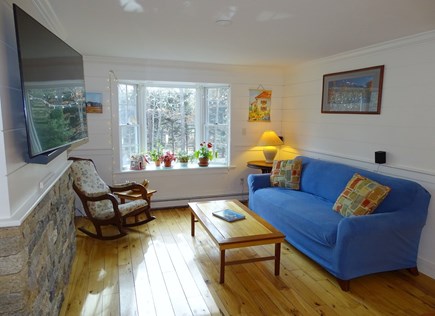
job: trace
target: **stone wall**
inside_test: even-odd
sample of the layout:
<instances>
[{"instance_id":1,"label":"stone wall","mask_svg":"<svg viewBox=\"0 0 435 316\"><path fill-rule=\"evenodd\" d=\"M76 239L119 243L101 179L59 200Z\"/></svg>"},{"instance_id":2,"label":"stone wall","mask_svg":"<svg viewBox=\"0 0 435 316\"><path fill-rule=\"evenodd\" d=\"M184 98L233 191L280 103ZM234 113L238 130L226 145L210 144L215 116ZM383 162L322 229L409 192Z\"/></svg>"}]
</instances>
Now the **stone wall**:
<instances>
[{"instance_id":1,"label":"stone wall","mask_svg":"<svg viewBox=\"0 0 435 316\"><path fill-rule=\"evenodd\" d=\"M69 277L76 248L76 242L74 222L74 194L72 188L72 180L68 170L55 184L19 227L0 228L0 315L57 315L60 311Z\"/></svg>"}]
</instances>

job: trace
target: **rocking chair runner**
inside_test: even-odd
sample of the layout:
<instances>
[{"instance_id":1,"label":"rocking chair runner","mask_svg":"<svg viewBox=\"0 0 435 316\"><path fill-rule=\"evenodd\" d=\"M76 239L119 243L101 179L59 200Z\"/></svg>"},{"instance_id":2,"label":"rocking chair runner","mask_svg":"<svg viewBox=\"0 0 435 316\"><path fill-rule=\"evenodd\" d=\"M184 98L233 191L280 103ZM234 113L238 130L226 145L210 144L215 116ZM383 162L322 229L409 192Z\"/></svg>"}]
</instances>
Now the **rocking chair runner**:
<instances>
[{"instance_id":1,"label":"rocking chair runner","mask_svg":"<svg viewBox=\"0 0 435 316\"><path fill-rule=\"evenodd\" d=\"M74 157L68 159L73 161L71 168L73 180L73 187L82 202L87 217L93 224L97 233L94 233L82 227L77 229L94 238L106 240L119 238L126 235L125 227L137 226L151 221L156 218L150 215L150 200L147 194L147 190L143 185L135 183L127 183L120 185L108 186L99 176L92 160ZM137 190L142 194L143 200L136 200L123 204L119 203L113 192L121 192L134 189ZM113 225L119 230L118 234L107 236L103 235L101 227L107 225ZM147 217L143 220L138 220L141 213Z\"/></svg>"}]
</instances>

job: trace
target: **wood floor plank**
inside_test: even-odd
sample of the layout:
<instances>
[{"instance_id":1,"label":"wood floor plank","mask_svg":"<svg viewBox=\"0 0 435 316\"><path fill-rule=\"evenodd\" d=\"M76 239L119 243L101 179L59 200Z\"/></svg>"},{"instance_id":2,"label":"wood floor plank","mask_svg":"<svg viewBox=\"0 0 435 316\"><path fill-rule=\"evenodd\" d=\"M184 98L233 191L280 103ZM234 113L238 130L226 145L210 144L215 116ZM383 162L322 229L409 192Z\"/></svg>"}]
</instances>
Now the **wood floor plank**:
<instances>
[{"instance_id":1,"label":"wood floor plank","mask_svg":"<svg viewBox=\"0 0 435 316\"><path fill-rule=\"evenodd\" d=\"M419 316L435 312L435 280L424 275L412 276L405 270L381 273L358 278L351 281L351 290L347 293L342 291L333 277L317 264L299 252L288 243L283 244L281 258L281 272L279 276L274 275L274 261L265 261L226 267L225 284L219 284L219 266L220 254L213 241L200 225L196 223L196 233L193 238L190 234L190 212L188 208L172 208L152 211L157 219L145 225L128 229L128 235L114 241L97 241L77 231L77 254L74 260L67 291L60 315L165 315L289 315L298 316L325 315L329 316L340 315L394 315ZM273 246L266 245L228 251L228 260L273 255ZM88 225L85 220L77 219L78 223Z\"/></svg>"},{"instance_id":2,"label":"wood floor plank","mask_svg":"<svg viewBox=\"0 0 435 316\"><path fill-rule=\"evenodd\" d=\"M179 225L180 221L180 217L177 212L179 210L173 210L172 216L175 216L176 220L172 220L171 228L172 236L177 245L179 252L183 258L201 295L201 298L195 296L193 300L200 300L204 301L211 316L212 315L219 315L226 312L224 307L219 298L215 292L213 287L208 287L208 276L201 276L200 266L197 262L197 258L184 238L185 232L185 225ZM197 309L193 308L195 312ZM224 311L221 311L222 308Z\"/></svg>"},{"instance_id":3,"label":"wood floor plank","mask_svg":"<svg viewBox=\"0 0 435 316\"><path fill-rule=\"evenodd\" d=\"M273 266L267 267L265 262L260 262L255 264L256 268L248 268L253 279L257 282L257 286L263 289L264 293L267 295L269 300L275 302L283 315L314 315L318 312L312 308L310 308L308 304L301 304L297 299L288 299L292 297L289 293L289 287L281 279L281 277L276 277L272 274ZM257 251L264 247L256 247ZM268 252L266 252L261 254L264 256L268 254ZM265 278L270 282L262 282Z\"/></svg>"},{"instance_id":4,"label":"wood floor plank","mask_svg":"<svg viewBox=\"0 0 435 316\"><path fill-rule=\"evenodd\" d=\"M143 250L144 254L145 262L147 269L150 283L152 291L152 296L154 300L154 305L156 310L156 314L164 316L168 315L174 315L169 294L164 279L162 271L160 267L155 247L159 245L154 244L152 238L143 238L142 243ZM149 228L152 235L156 235L156 228L154 223L155 221L148 223L151 224Z\"/></svg>"},{"instance_id":5,"label":"wood floor plank","mask_svg":"<svg viewBox=\"0 0 435 316\"><path fill-rule=\"evenodd\" d=\"M120 311L119 293L110 293L112 294L103 295L103 299L102 316L118 316L120 315L119 311Z\"/></svg>"},{"instance_id":6,"label":"wood floor plank","mask_svg":"<svg viewBox=\"0 0 435 316\"><path fill-rule=\"evenodd\" d=\"M225 309L233 312L228 312L228 314L243 315L258 315L258 312L253 308L253 304L249 303L249 295L246 295L245 291L235 288L226 286L226 284L219 286L219 252L214 245L208 235L204 232L199 224L197 224L195 239L190 236L190 219L185 218L184 223L185 227L183 236L193 252L198 256L200 256L200 263L203 270L206 275L208 285L214 287L221 302L223 302ZM231 271L226 276L227 281L234 278ZM237 295L232 295L232 291L236 291ZM243 293L244 295L239 295Z\"/></svg>"},{"instance_id":7,"label":"wood floor plank","mask_svg":"<svg viewBox=\"0 0 435 316\"><path fill-rule=\"evenodd\" d=\"M153 242L154 243L158 259L165 283L166 287L168 290L169 297L172 303L172 308L175 315L187 315L192 314L186 295L181 284L181 275L177 275L176 266L183 267L184 263L182 260L175 262L172 259L170 252L170 244L174 242L170 237L170 232L166 226L164 218L162 218L160 226L159 224L154 231Z\"/></svg>"},{"instance_id":8,"label":"wood floor plank","mask_svg":"<svg viewBox=\"0 0 435 316\"><path fill-rule=\"evenodd\" d=\"M92 315L100 315L103 310L103 296L104 282L102 278L101 271L90 271L88 278L88 287L87 291L88 293L84 307L85 314Z\"/></svg>"},{"instance_id":9,"label":"wood floor plank","mask_svg":"<svg viewBox=\"0 0 435 316\"><path fill-rule=\"evenodd\" d=\"M119 268L119 284L120 292L119 290L120 304L120 315L129 315L133 316L138 315L136 297L134 286L134 280L132 271L130 263L128 264L119 265L118 270Z\"/></svg>"},{"instance_id":10,"label":"wood floor plank","mask_svg":"<svg viewBox=\"0 0 435 316\"><path fill-rule=\"evenodd\" d=\"M103 295L110 295L115 294L119 296L119 288L118 253L118 243L114 241L102 246L103 250L104 262L104 278L103 280L104 284Z\"/></svg>"},{"instance_id":11,"label":"wood floor plank","mask_svg":"<svg viewBox=\"0 0 435 316\"><path fill-rule=\"evenodd\" d=\"M136 232L129 234L129 239L132 246L130 248L131 252L132 272L133 270L134 286L137 306L139 315L145 315L149 316L156 315L151 285L149 280L148 271L146 266L141 237L143 236L147 236L148 234L147 230L141 230Z\"/></svg>"},{"instance_id":12,"label":"wood floor plank","mask_svg":"<svg viewBox=\"0 0 435 316\"><path fill-rule=\"evenodd\" d=\"M181 284L178 276L175 271L170 271L163 274L165 281L166 286L167 286L173 310L175 315L191 315L192 313L189 303L185 295L185 293Z\"/></svg>"},{"instance_id":13,"label":"wood floor plank","mask_svg":"<svg viewBox=\"0 0 435 316\"><path fill-rule=\"evenodd\" d=\"M204 287L205 283L203 279L195 278L194 274L198 271L192 269L192 265L190 265L190 270L188 263L184 259L181 253L178 245L172 234L174 227L170 229L171 233L163 237L164 242L168 252L174 265L175 271L178 276L187 300L193 314L202 314L202 315L215 313L218 309L216 305L207 304L205 298L210 301L210 294L207 289L206 294L203 298L202 292L207 287ZM211 305L211 310L209 310L208 305ZM189 261L192 262L192 255Z\"/></svg>"},{"instance_id":14,"label":"wood floor plank","mask_svg":"<svg viewBox=\"0 0 435 316\"><path fill-rule=\"evenodd\" d=\"M88 285L89 267L90 263L89 256L95 243L95 240L89 240L78 236L78 246L76 251L80 252L81 256L76 256L76 259L73 265L72 271L69 283L70 285L67 291L68 293L68 303L63 307L65 307L61 313L64 315L82 315L85 311L85 305L88 294Z\"/></svg>"}]
</instances>

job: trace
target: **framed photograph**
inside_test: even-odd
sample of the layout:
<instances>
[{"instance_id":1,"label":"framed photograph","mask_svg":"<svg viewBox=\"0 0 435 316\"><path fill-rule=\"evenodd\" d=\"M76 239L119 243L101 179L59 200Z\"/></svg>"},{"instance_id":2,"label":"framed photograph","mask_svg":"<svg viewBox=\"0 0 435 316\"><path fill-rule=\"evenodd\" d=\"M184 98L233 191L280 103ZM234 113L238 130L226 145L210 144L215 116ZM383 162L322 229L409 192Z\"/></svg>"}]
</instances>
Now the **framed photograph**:
<instances>
[{"instance_id":1,"label":"framed photograph","mask_svg":"<svg viewBox=\"0 0 435 316\"><path fill-rule=\"evenodd\" d=\"M323 85L321 113L342 113L365 114L380 114L381 108L381 103L383 79L384 65L342 72L323 75Z\"/></svg>"},{"instance_id":2,"label":"framed photograph","mask_svg":"<svg viewBox=\"0 0 435 316\"><path fill-rule=\"evenodd\" d=\"M101 113L103 112L102 99L102 93L86 92L86 112L89 113Z\"/></svg>"}]
</instances>

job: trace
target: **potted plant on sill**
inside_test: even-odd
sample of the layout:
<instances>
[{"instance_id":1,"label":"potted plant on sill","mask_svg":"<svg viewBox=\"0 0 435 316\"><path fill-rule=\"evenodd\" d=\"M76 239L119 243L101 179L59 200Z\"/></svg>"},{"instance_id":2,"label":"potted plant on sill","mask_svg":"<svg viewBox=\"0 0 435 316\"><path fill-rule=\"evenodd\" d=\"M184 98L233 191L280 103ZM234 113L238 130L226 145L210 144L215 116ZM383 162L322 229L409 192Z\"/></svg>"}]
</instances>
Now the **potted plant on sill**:
<instances>
[{"instance_id":1,"label":"potted plant on sill","mask_svg":"<svg viewBox=\"0 0 435 316\"><path fill-rule=\"evenodd\" d=\"M168 151L160 157L160 161L162 161L163 162L165 167L172 167L172 162L175 161L176 161L176 157L174 153L172 153L169 151Z\"/></svg>"},{"instance_id":2,"label":"potted plant on sill","mask_svg":"<svg viewBox=\"0 0 435 316\"><path fill-rule=\"evenodd\" d=\"M218 153L213 150L213 144L210 142L202 142L199 149L194 152L194 156L199 160L198 165L201 167L207 167L209 164L209 160L210 162L213 158L217 158L217 154Z\"/></svg>"},{"instance_id":3,"label":"potted plant on sill","mask_svg":"<svg viewBox=\"0 0 435 316\"><path fill-rule=\"evenodd\" d=\"M177 154L177 159L181 166L186 167L187 167L188 163L189 162L191 158L189 154L185 152L181 152Z\"/></svg>"},{"instance_id":4,"label":"potted plant on sill","mask_svg":"<svg viewBox=\"0 0 435 316\"><path fill-rule=\"evenodd\" d=\"M156 167L159 167L161 162L161 158L163 155L163 153L160 148L156 148L158 149L151 150L149 153L149 156L151 161L154 161Z\"/></svg>"},{"instance_id":5,"label":"potted plant on sill","mask_svg":"<svg viewBox=\"0 0 435 316\"><path fill-rule=\"evenodd\" d=\"M141 170L146 169L146 164L150 162L149 161L146 156L146 155L138 153L137 154L133 154L130 158L130 170Z\"/></svg>"}]
</instances>

